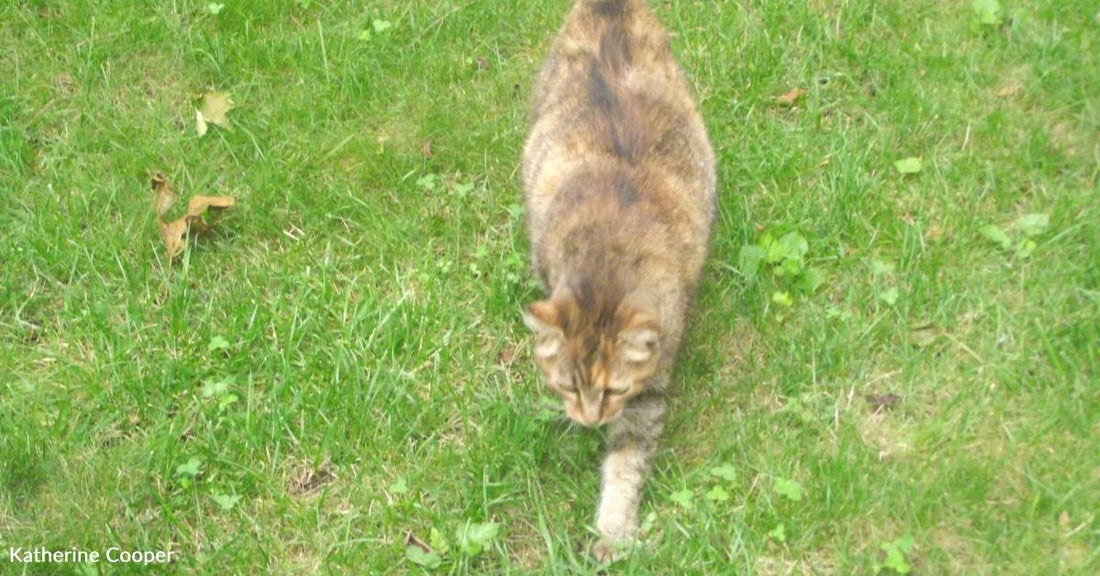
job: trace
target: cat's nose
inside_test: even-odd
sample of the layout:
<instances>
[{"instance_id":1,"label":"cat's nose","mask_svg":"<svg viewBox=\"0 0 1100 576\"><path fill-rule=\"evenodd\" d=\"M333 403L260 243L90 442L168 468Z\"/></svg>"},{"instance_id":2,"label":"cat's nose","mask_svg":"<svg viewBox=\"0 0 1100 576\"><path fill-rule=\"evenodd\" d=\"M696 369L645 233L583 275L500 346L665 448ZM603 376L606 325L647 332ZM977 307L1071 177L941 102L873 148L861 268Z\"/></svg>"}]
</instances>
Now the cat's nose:
<instances>
[{"instance_id":1,"label":"cat's nose","mask_svg":"<svg viewBox=\"0 0 1100 576\"><path fill-rule=\"evenodd\" d=\"M600 424L602 420L601 407L599 404L587 404L584 406L583 417L583 423L587 426L596 426Z\"/></svg>"}]
</instances>

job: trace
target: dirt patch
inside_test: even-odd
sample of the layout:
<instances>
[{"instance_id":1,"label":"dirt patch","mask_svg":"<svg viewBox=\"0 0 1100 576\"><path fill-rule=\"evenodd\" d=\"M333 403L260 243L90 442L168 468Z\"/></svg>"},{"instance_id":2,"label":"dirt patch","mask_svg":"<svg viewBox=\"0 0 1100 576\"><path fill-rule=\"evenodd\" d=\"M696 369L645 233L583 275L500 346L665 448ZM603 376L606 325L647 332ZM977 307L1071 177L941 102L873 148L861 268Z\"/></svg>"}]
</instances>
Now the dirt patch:
<instances>
[{"instance_id":1,"label":"dirt patch","mask_svg":"<svg viewBox=\"0 0 1100 576\"><path fill-rule=\"evenodd\" d=\"M929 540L934 543L935 548L949 558L950 573L957 574L984 574L990 572L990 567L987 561L975 547L973 538L968 538L963 535L973 533L968 520L961 526L949 527L941 526L935 529Z\"/></svg>"},{"instance_id":2,"label":"dirt patch","mask_svg":"<svg viewBox=\"0 0 1100 576\"><path fill-rule=\"evenodd\" d=\"M327 458L317 466L307 463L303 463L295 467L287 483L287 492L294 497L308 496L317 492L327 485L339 479L330 462Z\"/></svg>"},{"instance_id":3,"label":"dirt patch","mask_svg":"<svg viewBox=\"0 0 1100 576\"><path fill-rule=\"evenodd\" d=\"M890 458L907 454L912 448L912 442L909 432L904 425L896 422L899 420L884 410L877 410L872 413L863 417L859 422L859 433L864 444L876 451L880 460L886 460Z\"/></svg>"}]
</instances>

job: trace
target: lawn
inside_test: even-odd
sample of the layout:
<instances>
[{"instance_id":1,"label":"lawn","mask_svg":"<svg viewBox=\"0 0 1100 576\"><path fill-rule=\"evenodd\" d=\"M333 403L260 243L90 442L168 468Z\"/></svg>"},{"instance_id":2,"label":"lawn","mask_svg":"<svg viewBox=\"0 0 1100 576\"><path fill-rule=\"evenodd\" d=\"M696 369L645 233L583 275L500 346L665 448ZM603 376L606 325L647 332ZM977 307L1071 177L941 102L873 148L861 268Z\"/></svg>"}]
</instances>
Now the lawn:
<instances>
[{"instance_id":1,"label":"lawn","mask_svg":"<svg viewBox=\"0 0 1100 576\"><path fill-rule=\"evenodd\" d=\"M224 6L191 1L11 0L0 5L0 573L138 573L133 565L12 565L7 548L173 550L179 561L152 570L191 573L594 573L587 556L597 495L601 434L570 425L538 383L519 309L541 295L528 270L518 167L532 79L569 4L568 0L403 1L223 0ZM612 573L1096 574L1100 572L1100 10L1094 0L652 2L698 92L720 163L719 213L696 312L673 384L673 409L641 512L647 519L641 546ZM193 194L232 195L238 201L218 225L169 261L153 211L150 177L160 170L185 200ZM231 95L230 125L197 133L196 110L209 90Z\"/></svg>"}]
</instances>

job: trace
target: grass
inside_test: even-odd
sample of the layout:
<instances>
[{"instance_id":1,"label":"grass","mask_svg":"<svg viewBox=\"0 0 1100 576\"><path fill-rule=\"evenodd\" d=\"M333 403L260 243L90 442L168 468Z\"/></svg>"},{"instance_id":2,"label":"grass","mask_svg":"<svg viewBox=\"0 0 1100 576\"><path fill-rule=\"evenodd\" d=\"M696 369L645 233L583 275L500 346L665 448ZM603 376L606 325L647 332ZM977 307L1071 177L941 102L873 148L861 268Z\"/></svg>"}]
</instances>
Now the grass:
<instances>
[{"instance_id":1,"label":"grass","mask_svg":"<svg viewBox=\"0 0 1100 576\"><path fill-rule=\"evenodd\" d=\"M0 5L0 508L0 553L9 547L173 549L181 556L170 572L420 572L404 555L407 533L435 544L449 573L592 572L585 555L597 494L600 434L572 428L539 388L518 310L539 294L529 280L517 168L531 81L568 4L567 0L370 2L231 0L214 16L200 3L21 0ZM706 278L675 382L674 409L642 510L652 517L644 545L613 573L870 573L911 534L907 563L919 574L1093 574L1100 571L1100 97L1100 15L1091 1L1006 0L995 25L983 25L969 2L847 0L799 3L654 1L696 86L721 162L720 208ZM227 220L173 263L167 262L150 206L149 175L161 169L182 193L235 194L239 203ZM807 263L824 273L824 284L810 294L765 267L753 281L738 264L744 246L794 230L808 241ZM194 97L209 88L233 94L232 129L195 134ZM1051 215L1030 256L999 248L980 233L992 223L1020 242L1016 221L1027 212ZM500 531L480 555L463 555L454 534L468 523L498 522ZM12 565L2 556L0 573L56 573L58 565ZM901 176L892 163L907 156L924 159L921 173ZM794 108L776 104L776 97L798 86L808 91ZM877 412L865 397L890 394L899 401ZM737 469L732 481L708 473L724 463ZM138 568L100 563L99 573L128 573ZM790 307L772 301L774 292L790 292ZM718 484L729 500L704 498Z\"/></svg>"}]
</instances>

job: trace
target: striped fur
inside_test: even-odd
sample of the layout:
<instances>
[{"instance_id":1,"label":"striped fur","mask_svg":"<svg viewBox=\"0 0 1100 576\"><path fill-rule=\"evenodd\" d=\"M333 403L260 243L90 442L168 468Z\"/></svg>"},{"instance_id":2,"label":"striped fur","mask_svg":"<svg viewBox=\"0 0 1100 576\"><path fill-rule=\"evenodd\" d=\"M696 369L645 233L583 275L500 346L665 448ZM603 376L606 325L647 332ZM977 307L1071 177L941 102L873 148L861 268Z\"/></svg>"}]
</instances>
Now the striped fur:
<instances>
[{"instance_id":1,"label":"striped fur","mask_svg":"<svg viewBox=\"0 0 1100 576\"><path fill-rule=\"evenodd\" d=\"M547 299L530 305L524 318L536 333L535 358L550 389L560 395L571 418L588 425L609 424L609 442L596 525L602 536L592 552L603 561L637 530L639 498L662 427L666 384L683 332L685 316L699 280L713 218L716 183L714 155L685 74L673 58L667 34L642 0L577 0L555 42L535 87L529 134L522 159L533 267L547 288Z\"/></svg>"}]
</instances>

